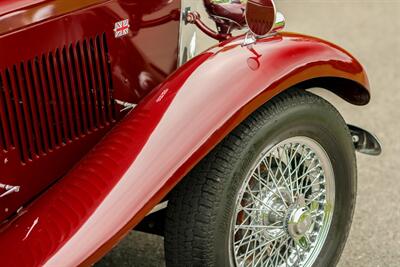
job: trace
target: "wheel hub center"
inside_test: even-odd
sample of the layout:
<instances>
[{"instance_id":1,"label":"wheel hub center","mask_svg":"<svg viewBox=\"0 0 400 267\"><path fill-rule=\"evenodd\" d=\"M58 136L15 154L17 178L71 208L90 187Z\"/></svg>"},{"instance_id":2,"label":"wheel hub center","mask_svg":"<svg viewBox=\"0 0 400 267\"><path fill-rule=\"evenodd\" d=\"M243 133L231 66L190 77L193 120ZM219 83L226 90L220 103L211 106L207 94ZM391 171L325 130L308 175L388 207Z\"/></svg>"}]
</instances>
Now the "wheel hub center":
<instances>
[{"instance_id":1,"label":"wheel hub center","mask_svg":"<svg viewBox=\"0 0 400 267\"><path fill-rule=\"evenodd\" d=\"M298 239L305 235L310 229L312 227L313 223L312 217L310 211L305 207L301 207L293 210L290 214L287 226L289 234L295 239Z\"/></svg>"},{"instance_id":2,"label":"wheel hub center","mask_svg":"<svg viewBox=\"0 0 400 267\"><path fill-rule=\"evenodd\" d=\"M263 210L262 215L262 223L265 225L273 224L284 220L284 215L287 208L287 204L290 200L290 193L284 188L280 188L274 191L267 192L265 197L262 202L269 208L263 207L260 208Z\"/></svg>"}]
</instances>

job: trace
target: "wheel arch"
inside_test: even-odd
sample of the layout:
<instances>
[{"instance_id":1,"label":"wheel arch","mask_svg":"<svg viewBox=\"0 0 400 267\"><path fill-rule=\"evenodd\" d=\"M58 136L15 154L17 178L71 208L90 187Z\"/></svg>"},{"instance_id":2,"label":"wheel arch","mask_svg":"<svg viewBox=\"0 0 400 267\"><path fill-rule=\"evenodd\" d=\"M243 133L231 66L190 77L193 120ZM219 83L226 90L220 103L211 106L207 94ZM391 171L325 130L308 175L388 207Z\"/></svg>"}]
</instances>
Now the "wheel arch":
<instances>
[{"instance_id":1,"label":"wheel arch","mask_svg":"<svg viewBox=\"0 0 400 267\"><path fill-rule=\"evenodd\" d=\"M319 78L315 78L303 81L294 86L295 88L304 89L319 88L327 90L333 93L344 100L352 104L357 105L366 105L370 100L370 94L365 86L353 80L344 78L336 77L321 77Z\"/></svg>"}]
</instances>

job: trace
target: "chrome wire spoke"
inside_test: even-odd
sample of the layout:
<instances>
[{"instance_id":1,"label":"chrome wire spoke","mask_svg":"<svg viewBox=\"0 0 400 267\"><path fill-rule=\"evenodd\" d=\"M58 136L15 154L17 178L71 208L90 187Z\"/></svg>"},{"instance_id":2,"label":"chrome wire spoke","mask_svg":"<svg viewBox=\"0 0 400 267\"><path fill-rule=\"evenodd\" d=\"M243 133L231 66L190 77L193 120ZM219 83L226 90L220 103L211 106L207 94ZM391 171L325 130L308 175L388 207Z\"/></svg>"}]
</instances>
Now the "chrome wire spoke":
<instances>
[{"instance_id":1,"label":"chrome wire spoke","mask_svg":"<svg viewBox=\"0 0 400 267\"><path fill-rule=\"evenodd\" d=\"M244 245L244 244L248 244L254 237L258 237L258 235L265 231L265 228L252 228L250 227L246 229L246 231L245 236L240 240L235 242L235 247L236 245L238 249ZM251 233L248 235L246 234L250 231ZM252 230L254 232L251 232Z\"/></svg>"},{"instance_id":2,"label":"chrome wire spoke","mask_svg":"<svg viewBox=\"0 0 400 267\"><path fill-rule=\"evenodd\" d=\"M275 238L264 242L260 245L250 250L249 249L250 245L252 241L259 241L257 240L253 240L247 243L249 244L246 249L246 252L238 258L240 259L242 258L244 262L252 254L249 254L255 251L253 250L256 250L266 246L267 245L282 238L283 237L287 235L285 234L283 234Z\"/></svg>"},{"instance_id":3,"label":"chrome wire spoke","mask_svg":"<svg viewBox=\"0 0 400 267\"><path fill-rule=\"evenodd\" d=\"M308 191L312 189L313 186L317 186L318 184L318 186L326 184L325 183L325 181L322 181L318 182L310 182L312 183L306 186L299 187L299 189L303 195L307 193L308 193Z\"/></svg>"},{"instance_id":4,"label":"chrome wire spoke","mask_svg":"<svg viewBox=\"0 0 400 267\"><path fill-rule=\"evenodd\" d=\"M271 240L267 241L263 243L262 243L256 247L254 248L250 251L248 252L253 252L262 248L262 247L266 247L268 244L273 243L278 243L275 241L279 241L282 237L283 239L283 237L290 238L285 236L288 236L285 234L283 234Z\"/></svg>"},{"instance_id":5,"label":"chrome wire spoke","mask_svg":"<svg viewBox=\"0 0 400 267\"><path fill-rule=\"evenodd\" d=\"M277 172L279 171L280 173L280 181L281 179L284 183L284 184L291 196L291 200L294 201L294 199L293 190L290 182L288 183L287 179L286 179L283 171L281 165L282 161L278 161L276 157L273 157L273 158L275 162L278 167ZM279 188L276 184L275 186L278 188Z\"/></svg>"},{"instance_id":6,"label":"chrome wire spoke","mask_svg":"<svg viewBox=\"0 0 400 267\"><path fill-rule=\"evenodd\" d=\"M284 141L272 148L261 153L259 158L242 185L237 198L237 204L232 222L232 244L234 260L238 266L311 266L323 244L330 226L332 216L334 200L334 177L332 167L328 156L321 146L313 140L305 137L295 137ZM317 249L317 253L312 252Z\"/></svg>"},{"instance_id":7,"label":"chrome wire spoke","mask_svg":"<svg viewBox=\"0 0 400 267\"><path fill-rule=\"evenodd\" d=\"M324 211L317 211L313 213L311 213L311 217L314 219L318 217L319 216L324 214Z\"/></svg>"},{"instance_id":8,"label":"chrome wire spoke","mask_svg":"<svg viewBox=\"0 0 400 267\"><path fill-rule=\"evenodd\" d=\"M258 256L257 254L252 263L252 266L258 266L258 265L260 262L260 260L263 264L263 258L268 249L268 246L264 246L264 247L260 252Z\"/></svg>"},{"instance_id":9,"label":"chrome wire spoke","mask_svg":"<svg viewBox=\"0 0 400 267\"><path fill-rule=\"evenodd\" d=\"M265 228L262 228L257 230L257 228L255 229L250 227L247 229L245 230L256 230L256 231L247 236L236 242L235 241L235 246L239 241L239 247L243 245L243 241L249 238L250 238L250 239L259 234L265 230ZM249 240L245 241L248 242L248 241Z\"/></svg>"},{"instance_id":10,"label":"chrome wire spoke","mask_svg":"<svg viewBox=\"0 0 400 267\"><path fill-rule=\"evenodd\" d=\"M275 188L276 190L277 188L278 193L282 200L283 199L284 199L282 195L281 190L279 188L279 181L276 180L276 173L279 171L277 170L275 174L272 172L270 166L272 165L268 165L267 170L268 168L268 177L270 177ZM290 191L289 188L290 187L286 184L284 185L287 187L288 191ZM293 201L293 196L291 200ZM287 206L286 203L285 205ZM284 182L286 183L286 181Z\"/></svg>"},{"instance_id":11,"label":"chrome wire spoke","mask_svg":"<svg viewBox=\"0 0 400 267\"><path fill-rule=\"evenodd\" d=\"M318 166L313 167L312 169L308 170L299 177L296 174L296 178L293 180L292 179L292 183L298 183L298 182L303 180L314 171L320 167Z\"/></svg>"},{"instance_id":12,"label":"chrome wire spoke","mask_svg":"<svg viewBox=\"0 0 400 267\"><path fill-rule=\"evenodd\" d=\"M272 250L270 254L270 258L274 264L274 266L278 266L279 262L280 253L280 249L285 245L285 242L291 237L287 237L284 241L279 243L277 242L276 241L275 245ZM267 264L269 261L268 259Z\"/></svg>"},{"instance_id":13,"label":"chrome wire spoke","mask_svg":"<svg viewBox=\"0 0 400 267\"><path fill-rule=\"evenodd\" d=\"M255 232L253 232L251 231L255 229L249 228L247 228L242 238L234 243L235 247L237 247L237 251L238 250L244 245L242 244L247 244L253 237L259 233L263 232L264 230L265 229L260 229ZM250 231L250 235L249 233ZM247 240L248 239L250 240Z\"/></svg>"},{"instance_id":14,"label":"chrome wire spoke","mask_svg":"<svg viewBox=\"0 0 400 267\"><path fill-rule=\"evenodd\" d=\"M319 193L311 197L313 198L309 199L311 198L305 198L306 202L306 206L307 205L314 201L315 200L316 200L325 194L325 190L321 190Z\"/></svg>"},{"instance_id":15,"label":"chrome wire spoke","mask_svg":"<svg viewBox=\"0 0 400 267\"><path fill-rule=\"evenodd\" d=\"M281 201L286 201L281 194L277 193L263 181L258 177L254 174L253 174L252 178L254 178L258 182L260 187L262 186L264 187L264 191L263 189L257 190L259 191L250 190L250 192L258 192L260 193L265 191L265 189L269 190L275 195L278 197L279 197L283 200ZM285 202L284 202L286 207L287 206Z\"/></svg>"},{"instance_id":16,"label":"chrome wire spoke","mask_svg":"<svg viewBox=\"0 0 400 267\"><path fill-rule=\"evenodd\" d=\"M283 215L281 214L277 211L271 207L262 200L253 194L250 194L251 198L256 202L257 201L262 205L268 209L275 214L279 216ZM248 208L246 209L249 210L253 210L255 209ZM259 209L257 209L255 210L259 211Z\"/></svg>"},{"instance_id":17,"label":"chrome wire spoke","mask_svg":"<svg viewBox=\"0 0 400 267\"><path fill-rule=\"evenodd\" d=\"M240 230L253 230L263 229L278 230L282 230L284 226L282 225L277 225L281 223L279 222L274 223L269 225L263 225L249 224L245 224L235 225L235 234ZM247 221L249 217L244 220ZM245 235L248 232L246 231Z\"/></svg>"},{"instance_id":18,"label":"chrome wire spoke","mask_svg":"<svg viewBox=\"0 0 400 267\"><path fill-rule=\"evenodd\" d=\"M300 153L300 158L298 162L296 160L296 165L292 171L289 175L291 176L297 172L298 172L299 168L303 166L303 164L308 157L313 153L312 151L308 151L306 155L305 157L304 153ZM303 152L304 152L304 146L302 146Z\"/></svg>"},{"instance_id":19,"label":"chrome wire spoke","mask_svg":"<svg viewBox=\"0 0 400 267\"><path fill-rule=\"evenodd\" d=\"M242 225L240 226L235 226L235 228L242 229L259 229L257 228L262 229L281 229L284 227L280 226L263 225Z\"/></svg>"},{"instance_id":20,"label":"chrome wire spoke","mask_svg":"<svg viewBox=\"0 0 400 267\"><path fill-rule=\"evenodd\" d=\"M239 244L235 247L236 253L244 246L246 246L246 252L247 252L249 247L251 243L257 241L258 239L258 234L264 231L263 229L262 229L258 231L250 234L250 235L240 240ZM245 240L247 241L244 241Z\"/></svg>"},{"instance_id":21,"label":"chrome wire spoke","mask_svg":"<svg viewBox=\"0 0 400 267\"><path fill-rule=\"evenodd\" d=\"M283 148L282 150L279 146L277 149L278 157L279 158L275 157L274 156L274 160L278 167L278 169L280 173L280 178L286 183L284 184L288 186L288 190L289 190L292 192L291 184L289 183L288 183L287 179L290 179L290 175L289 177L285 177L288 175L285 175L286 172L288 168L288 166L285 166L285 170L282 169L282 165L283 161L282 152Z\"/></svg>"}]
</instances>

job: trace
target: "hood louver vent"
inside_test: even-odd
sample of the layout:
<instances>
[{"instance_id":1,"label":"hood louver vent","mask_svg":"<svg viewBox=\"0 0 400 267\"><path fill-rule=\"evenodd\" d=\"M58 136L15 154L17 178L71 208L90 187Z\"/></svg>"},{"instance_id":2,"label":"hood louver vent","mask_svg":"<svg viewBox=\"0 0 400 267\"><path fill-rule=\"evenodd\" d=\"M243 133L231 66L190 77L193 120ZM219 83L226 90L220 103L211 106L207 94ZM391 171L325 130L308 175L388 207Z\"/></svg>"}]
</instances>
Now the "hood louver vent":
<instances>
[{"instance_id":1,"label":"hood louver vent","mask_svg":"<svg viewBox=\"0 0 400 267\"><path fill-rule=\"evenodd\" d=\"M112 97L112 84L108 50L105 33L103 35L83 40L10 67L0 70L0 145L5 150L18 149L22 163L37 158L52 151L115 121L115 109Z\"/></svg>"}]
</instances>

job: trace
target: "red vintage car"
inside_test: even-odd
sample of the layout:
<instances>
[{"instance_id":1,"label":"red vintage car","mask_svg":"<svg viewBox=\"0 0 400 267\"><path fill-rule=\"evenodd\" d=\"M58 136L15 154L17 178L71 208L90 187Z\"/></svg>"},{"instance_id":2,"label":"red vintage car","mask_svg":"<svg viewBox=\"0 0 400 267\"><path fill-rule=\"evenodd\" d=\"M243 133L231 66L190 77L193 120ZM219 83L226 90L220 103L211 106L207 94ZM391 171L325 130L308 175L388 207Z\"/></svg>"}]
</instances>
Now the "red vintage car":
<instances>
[{"instance_id":1,"label":"red vintage car","mask_svg":"<svg viewBox=\"0 0 400 267\"><path fill-rule=\"evenodd\" d=\"M361 64L342 48L320 39L295 33L282 32L284 19L271 0L80 0L1 0L0 7L0 251L2 266L85 266L94 264L132 229L165 235L166 266L332 266L338 261L350 228L356 195L356 151L378 156L382 148L376 138L366 130L347 124L331 104L306 89L317 87L327 89L355 105L366 105L370 99L370 90L366 73ZM203 52L198 52L198 44L207 35L219 43ZM207 13L200 15L195 6L203 4ZM209 18L214 22L216 30L205 23ZM246 34L235 34L240 29Z\"/></svg>"}]
</instances>

